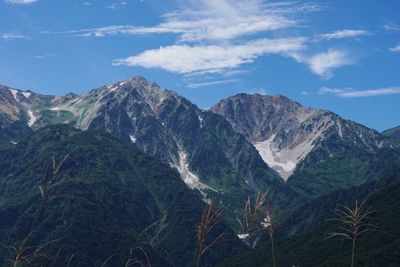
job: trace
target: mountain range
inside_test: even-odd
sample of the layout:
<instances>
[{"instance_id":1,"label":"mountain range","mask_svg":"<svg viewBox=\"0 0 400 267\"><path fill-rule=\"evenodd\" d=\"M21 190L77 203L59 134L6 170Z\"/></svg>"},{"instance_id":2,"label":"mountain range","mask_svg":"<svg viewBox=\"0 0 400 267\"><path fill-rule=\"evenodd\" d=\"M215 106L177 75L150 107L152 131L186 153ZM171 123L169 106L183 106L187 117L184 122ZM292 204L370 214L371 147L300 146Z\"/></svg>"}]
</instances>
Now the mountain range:
<instances>
[{"instance_id":1,"label":"mountain range","mask_svg":"<svg viewBox=\"0 0 400 267\"><path fill-rule=\"evenodd\" d=\"M281 191L286 196L295 194L288 185L293 185L302 195L315 196L333 187L353 185L364 182L363 178L351 177L352 173L346 174L347 170L361 164L364 160L353 159L354 155L372 156L384 147L394 146L392 140L372 129L342 118L330 111L307 108L283 96L273 96L240 94L223 100L208 111L202 110L181 96L141 77L137 76L131 79L104 86L80 95L68 94L62 97L41 95L28 91L22 91L2 86L0 90L0 124L9 126L11 122L24 122L28 128L35 130L50 124L65 123L82 130L93 129L108 133L125 143L133 143L143 151L158 158L178 170L188 187L208 194L227 195L236 194L239 188L247 194L252 191L271 189L279 201L286 202L279 196ZM326 166L339 159L345 164L335 171L335 177L326 170ZM11 143L18 141L18 136L8 138ZM311 188L304 188L304 184L308 184Z\"/></svg>"},{"instance_id":2,"label":"mountain range","mask_svg":"<svg viewBox=\"0 0 400 267\"><path fill-rule=\"evenodd\" d=\"M25 219L17 216L26 209L35 213L35 207L30 204L38 195L28 190L41 181L33 174L45 172L46 161L53 155L77 153L61 182L67 185L72 183L73 192L59 191L65 195L76 194L86 199L89 191L94 194L96 205L104 205L105 211L97 210L88 217L95 218L105 216L103 212L113 212L116 202L125 201L123 195L132 195L134 211L128 211L125 203L119 203L123 208L115 218L117 223L126 222L120 229L132 229L136 235L150 223L165 218L167 223L157 229L149 248L160 264L187 266L195 248L184 252L180 246L171 241L172 235L182 232L177 239L187 247L193 242L184 231L194 231L195 219L201 218L197 208L207 199L215 198L220 205L229 207L230 212L226 212L219 230L231 233L240 231L235 219L243 210L246 199L262 191L271 202L278 217L287 222L290 235L301 235L326 217L326 212L315 220L302 219L295 221L290 219L313 203L335 193L365 186L366 196L373 191L373 184L394 172L400 165L400 142L394 129L381 133L352 121L344 119L331 111L308 108L284 96L239 94L220 101L208 110L202 110L185 98L137 75L131 79L103 86L79 95L71 93L64 96L52 96L0 86L0 150L4 151L0 176L2 186L1 217L11 216L9 220L0 223L4 227L0 237L16 242L28 233L16 233ZM65 225L58 229L51 229L37 240L48 240L52 237L64 236L73 225L55 220L63 212L63 207L51 206L48 217L52 225ZM138 226L128 224L138 219L129 212L146 212L140 210L144 205L148 213L138 216L144 220ZM167 249L174 261L159 253L161 247ZM88 259L97 253L82 247ZM122 239L114 244L121 249L128 242ZM108 198L110 193L110 202L99 204L99 199ZM174 188L181 199L172 200ZM188 220L174 222L174 215ZM82 217L86 210L80 210L75 216ZM229 257L230 253L222 249L220 254ZM216 259L210 256L209 264L215 264ZM230 246L238 249L237 239ZM162 182L155 182L159 177L167 178ZM141 187L143 192L129 191ZM88 266L99 262L88 260ZM76 221L85 225L90 222ZM75 207L73 202L67 207ZM40 224L34 227L46 227ZM98 228L106 227L102 223Z\"/></svg>"}]
</instances>

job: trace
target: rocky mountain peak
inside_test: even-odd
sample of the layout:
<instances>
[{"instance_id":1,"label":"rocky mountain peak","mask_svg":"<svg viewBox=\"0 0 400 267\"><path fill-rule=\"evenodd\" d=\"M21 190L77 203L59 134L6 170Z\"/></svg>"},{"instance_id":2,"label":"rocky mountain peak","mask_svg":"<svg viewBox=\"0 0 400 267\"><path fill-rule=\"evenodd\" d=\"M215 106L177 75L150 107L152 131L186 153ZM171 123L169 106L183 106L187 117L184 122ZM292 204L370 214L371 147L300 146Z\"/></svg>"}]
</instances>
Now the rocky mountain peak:
<instances>
[{"instance_id":1,"label":"rocky mountain peak","mask_svg":"<svg viewBox=\"0 0 400 267\"><path fill-rule=\"evenodd\" d=\"M150 107L155 108L162 103L169 97L173 97L177 99L181 98L179 95L171 91L162 88L155 83L148 80L141 76L136 76L127 80L121 81L93 90L86 94L88 97L92 98L94 97L99 99L104 98L108 99L111 98L115 98L121 100L125 99L128 95L132 95L140 101L147 103Z\"/></svg>"},{"instance_id":2,"label":"rocky mountain peak","mask_svg":"<svg viewBox=\"0 0 400 267\"><path fill-rule=\"evenodd\" d=\"M19 120L26 121L29 126L31 126L35 120L33 111L31 108L31 104L38 101L36 100L41 96L29 91L24 91L5 86L0 85L0 119L3 124Z\"/></svg>"},{"instance_id":3,"label":"rocky mountain peak","mask_svg":"<svg viewBox=\"0 0 400 267\"><path fill-rule=\"evenodd\" d=\"M134 76L128 80L134 83L147 83L145 84L154 83L148 80L144 77L140 75L136 75Z\"/></svg>"},{"instance_id":4,"label":"rocky mountain peak","mask_svg":"<svg viewBox=\"0 0 400 267\"><path fill-rule=\"evenodd\" d=\"M284 96L279 95L275 96L254 94L255 95L244 94L240 94L221 101L210 110L214 112L223 115L233 125L236 130L245 135L247 139L254 143L258 141L264 140L272 136L275 132L290 128L292 124L300 124L314 114L316 110L305 108L298 103Z\"/></svg>"},{"instance_id":5,"label":"rocky mountain peak","mask_svg":"<svg viewBox=\"0 0 400 267\"><path fill-rule=\"evenodd\" d=\"M341 118L332 112L304 107L298 103L283 96L255 95L240 94L221 101L210 110L225 117L231 124L234 129L245 136L256 148L265 162L272 168L276 170L282 178L286 179L292 175L297 165L305 159L310 153L319 149L325 151L320 154L321 159L332 156L336 150L341 150L338 146L330 147L329 142L336 140L343 142L350 142L352 146L357 146L368 151L375 151L381 144L378 133L372 130Z\"/></svg>"}]
</instances>

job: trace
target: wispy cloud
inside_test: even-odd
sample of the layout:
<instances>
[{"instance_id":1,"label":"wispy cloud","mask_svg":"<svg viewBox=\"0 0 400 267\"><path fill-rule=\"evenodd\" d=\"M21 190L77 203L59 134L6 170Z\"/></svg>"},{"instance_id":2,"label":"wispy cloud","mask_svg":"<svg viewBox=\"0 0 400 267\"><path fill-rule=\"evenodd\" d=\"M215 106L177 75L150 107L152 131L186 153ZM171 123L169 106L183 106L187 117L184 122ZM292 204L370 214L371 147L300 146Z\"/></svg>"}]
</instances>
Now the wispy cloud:
<instances>
[{"instance_id":1,"label":"wispy cloud","mask_svg":"<svg viewBox=\"0 0 400 267\"><path fill-rule=\"evenodd\" d=\"M126 1L118 1L106 6L106 8L112 9L115 10L122 8L128 4L128 2Z\"/></svg>"},{"instance_id":2,"label":"wispy cloud","mask_svg":"<svg viewBox=\"0 0 400 267\"><path fill-rule=\"evenodd\" d=\"M306 95L310 95L311 94L307 91L303 91L305 90L301 91L301 95L306 96Z\"/></svg>"},{"instance_id":3,"label":"wispy cloud","mask_svg":"<svg viewBox=\"0 0 400 267\"><path fill-rule=\"evenodd\" d=\"M189 88L196 88L228 83L239 82L240 80L238 76L249 72L249 69L212 69L214 70L196 71L197 72L184 73L182 78L185 86Z\"/></svg>"},{"instance_id":4,"label":"wispy cloud","mask_svg":"<svg viewBox=\"0 0 400 267\"><path fill-rule=\"evenodd\" d=\"M316 74L325 79L330 79L333 75L333 70L344 66L354 64L354 61L349 53L345 51L334 49L329 49L328 51L309 56L306 56L298 53L294 53L290 55L292 57L300 63L306 64L314 74Z\"/></svg>"},{"instance_id":5,"label":"wispy cloud","mask_svg":"<svg viewBox=\"0 0 400 267\"><path fill-rule=\"evenodd\" d=\"M386 23L382 26L385 30L386 30L390 32L400 31L400 25L397 24L393 22L388 22Z\"/></svg>"},{"instance_id":6,"label":"wispy cloud","mask_svg":"<svg viewBox=\"0 0 400 267\"><path fill-rule=\"evenodd\" d=\"M254 89L247 91L245 91L249 94L255 94L264 95L268 95L268 90L267 90L264 88L256 88L258 89Z\"/></svg>"},{"instance_id":7,"label":"wispy cloud","mask_svg":"<svg viewBox=\"0 0 400 267\"><path fill-rule=\"evenodd\" d=\"M36 2L39 0L5 0L6 3L11 4L31 4Z\"/></svg>"},{"instance_id":8,"label":"wispy cloud","mask_svg":"<svg viewBox=\"0 0 400 267\"><path fill-rule=\"evenodd\" d=\"M44 59L55 56L55 54L53 53L45 53L47 54L37 55L36 55L31 58L37 59L39 60Z\"/></svg>"},{"instance_id":9,"label":"wispy cloud","mask_svg":"<svg viewBox=\"0 0 400 267\"><path fill-rule=\"evenodd\" d=\"M164 15L166 21L159 26L175 29L180 29L182 32L179 39L185 42L193 42L205 40L227 40L256 33L287 28L296 25L296 20L288 14L281 13L279 8L267 7L262 4L262 1L253 0L247 1L223 1L203 0L196 3L196 9L190 7L187 9L169 13Z\"/></svg>"},{"instance_id":10,"label":"wispy cloud","mask_svg":"<svg viewBox=\"0 0 400 267\"><path fill-rule=\"evenodd\" d=\"M300 14L324 10L326 7L316 4L305 3L301 4L294 1L270 3L265 4L260 0L202 0L200 1L189 1L177 11L167 13L162 16L162 21L160 24L151 26L129 25L111 25L102 27L74 30L63 32L85 37L101 37L112 36L120 34L133 35L173 33L178 35L177 39L181 42L190 42L231 40L242 36L246 36L263 32L279 30L298 25L299 21L295 18ZM120 1L107 6L110 8L116 9L127 4L127 1Z\"/></svg>"},{"instance_id":11,"label":"wispy cloud","mask_svg":"<svg viewBox=\"0 0 400 267\"><path fill-rule=\"evenodd\" d=\"M237 82L241 80L239 79L227 79L225 80L217 80L206 82L194 82L188 83L187 82L186 87L193 89L195 89L197 88L210 86L223 84Z\"/></svg>"},{"instance_id":12,"label":"wispy cloud","mask_svg":"<svg viewBox=\"0 0 400 267\"><path fill-rule=\"evenodd\" d=\"M352 88L332 88L322 87L319 91L319 95L330 94L340 97L345 98L371 97L374 96L387 95L400 94L400 87L391 87L374 89L362 90L356 90Z\"/></svg>"},{"instance_id":13,"label":"wispy cloud","mask_svg":"<svg viewBox=\"0 0 400 267\"><path fill-rule=\"evenodd\" d=\"M78 5L85 6L91 6L92 4L92 2L86 1L80 4L76 4Z\"/></svg>"},{"instance_id":14,"label":"wispy cloud","mask_svg":"<svg viewBox=\"0 0 400 267\"><path fill-rule=\"evenodd\" d=\"M29 37L25 35L21 34L13 33L0 33L0 40L10 41L20 39L29 39Z\"/></svg>"},{"instance_id":15,"label":"wispy cloud","mask_svg":"<svg viewBox=\"0 0 400 267\"><path fill-rule=\"evenodd\" d=\"M392 53L393 52L400 53L400 44L396 45L396 46L389 49Z\"/></svg>"},{"instance_id":16,"label":"wispy cloud","mask_svg":"<svg viewBox=\"0 0 400 267\"><path fill-rule=\"evenodd\" d=\"M187 73L185 73L183 77L186 79L196 79L200 78L202 79L206 76L213 77L211 76L219 75L228 76L232 76L240 74L248 73L248 70L240 69L228 69L230 70L222 69L213 69L211 70L199 71Z\"/></svg>"},{"instance_id":17,"label":"wispy cloud","mask_svg":"<svg viewBox=\"0 0 400 267\"><path fill-rule=\"evenodd\" d=\"M130 35L156 34L167 33L176 33L178 34L183 32L179 29L174 29L161 26L159 27L145 27L126 25L112 25L103 27L86 29L77 30L73 30L65 32L55 32L58 33L68 33L83 37L101 37L112 36L121 34ZM45 33L51 33L50 31Z\"/></svg>"},{"instance_id":18,"label":"wispy cloud","mask_svg":"<svg viewBox=\"0 0 400 267\"><path fill-rule=\"evenodd\" d=\"M262 5L264 6L264 7L269 9L274 8L275 12L286 13L297 13L295 14L301 13L301 14L314 12L327 11L331 9L328 5L325 5L319 2L305 2L301 3L298 1L283 1L279 2L268 2Z\"/></svg>"},{"instance_id":19,"label":"wispy cloud","mask_svg":"<svg viewBox=\"0 0 400 267\"><path fill-rule=\"evenodd\" d=\"M171 72L180 74L202 71L210 71L236 68L240 65L253 62L257 57L268 54L287 54L299 51L305 48L305 38L286 38L284 39L261 39L250 41L243 44L237 45L220 46L214 45L201 45L195 46L181 45L177 45L162 47L158 49L148 50L138 55L115 60L113 65L141 66L147 68L159 68Z\"/></svg>"},{"instance_id":20,"label":"wispy cloud","mask_svg":"<svg viewBox=\"0 0 400 267\"><path fill-rule=\"evenodd\" d=\"M364 30L346 29L342 29L344 30L340 30L329 33L323 34L319 34L315 36L314 40L318 41L323 40L335 40L339 39L352 38L362 36L372 35L372 33L368 31Z\"/></svg>"}]
</instances>

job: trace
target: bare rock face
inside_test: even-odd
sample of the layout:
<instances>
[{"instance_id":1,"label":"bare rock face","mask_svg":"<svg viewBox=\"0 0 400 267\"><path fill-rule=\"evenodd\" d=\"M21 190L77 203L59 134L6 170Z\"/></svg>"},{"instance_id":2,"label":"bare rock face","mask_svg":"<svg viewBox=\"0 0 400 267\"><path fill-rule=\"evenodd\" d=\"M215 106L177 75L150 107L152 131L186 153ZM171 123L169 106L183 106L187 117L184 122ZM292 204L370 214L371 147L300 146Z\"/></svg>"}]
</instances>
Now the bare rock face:
<instances>
[{"instance_id":1,"label":"bare rock face","mask_svg":"<svg viewBox=\"0 0 400 267\"><path fill-rule=\"evenodd\" d=\"M221 101L210 110L225 117L231 124L234 129L245 136L256 148L265 162L272 168L277 171L282 178L286 180L293 174L297 166L313 153L318 151L317 161L333 156L338 151L346 148L330 144L333 138L368 151L375 151L383 145L382 137L375 131L343 119L329 111L306 108L295 102L283 96L273 96L240 94Z\"/></svg>"},{"instance_id":2,"label":"bare rock face","mask_svg":"<svg viewBox=\"0 0 400 267\"><path fill-rule=\"evenodd\" d=\"M26 121L29 126L33 125L35 118L33 113L30 107L31 100L30 99L32 95L30 92L25 92L21 91L8 87L4 86L0 86L0 114L1 118L0 121L4 124L18 120L22 120Z\"/></svg>"}]
</instances>

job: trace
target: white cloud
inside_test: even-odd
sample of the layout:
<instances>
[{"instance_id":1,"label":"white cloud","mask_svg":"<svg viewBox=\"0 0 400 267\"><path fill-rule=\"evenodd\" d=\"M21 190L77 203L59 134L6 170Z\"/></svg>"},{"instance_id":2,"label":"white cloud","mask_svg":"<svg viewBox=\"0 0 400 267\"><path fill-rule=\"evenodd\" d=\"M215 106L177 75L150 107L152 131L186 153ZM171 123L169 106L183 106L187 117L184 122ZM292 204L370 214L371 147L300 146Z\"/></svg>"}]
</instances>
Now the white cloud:
<instances>
[{"instance_id":1,"label":"white cloud","mask_svg":"<svg viewBox=\"0 0 400 267\"><path fill-rule=\"evenodd\" d=\"M400 25L398 25L395 23L391 22L387 22L387 23L383 25L383 28L387 31L391 32L400 31Z\"/></svg>"},{"instance_id":2,"label":"white cloud","mask_svg":"<svg viewBox=\"0 0 400 267\"><path fill-rule=\"evenodd\" d=\"M214 76L219 75L228 76L232 76L240 74L248 73L248 70L230 69L231 70L221 69L214 69L212 70L199 71L188 73L186 73L183 77L186 79L198 79L199 77L203 80L205 76L211 77Z\"/></svg>"},{"instance_id":3,"label":"white cloud","mask_svg":"<svg viewBox=\"0 0 400 267\"><path fill-rule=\"evenodd\" d=\"M37 2L39 0L6 0L6 3L11 4L29 4Z\"/></svg>"},{"instance_id":4,"label":"white cloud","mask_svg":"<svg viewBox=\"0 0 400 267\"><path fill-rule=\"evenodd\" d=\"M323 40L334 40L338 39L351 38L361 36L372 35L372 33L368 31L363 30L345 29L343 30L339 30L331 33L321 34L315 36L314 40L318 41Z\"/></svg>"},{"instance_id":5,"label":"white cloud","mask_svg":"<svg viewBox=\"0 0 400 267\"><path fill-rule=\"evenodd\" d=\"M1 34L0 32L0 38L1 40L10 41L20 39L29 39L28 37L22 34L10 33L5 33Z\"/></svg>"},{"instance_id":6,"label":"white cloud","mask_svg":"<svg viewBox=\"0 0 400 267\"><path fill-rule=\"evenodd\" d=\"M400 44L396 45L395 47L388 49L392 52L400 53Z\"/></svg>"},{"instance_id":7,"label":"white cloud","mask_svg":"<svg viewBox=\"0 0 400 267\"><path fill-rule=\"evenodd\" d=\"M253 0L247 1L232 1L222 0L218 1L212 0L199 1L199 6L196 2L196 10L190 8L183 11L173 12L165 15L166 22L159 26L175 29L179 28L183 32L180 37L180 40L190 42L205 40L227 40L242 36L268 31L282 29L295 25L296 21L292 17L287 14L283 14L272 8L267 8L263 6L262 1Z\"/></svg>"},{"instance_id":8,"label":"white cloud","mask_svg":"<svg viewBox=\"0 0 400 267\"><path fill-rule=\"evenodd\" d=\"M295 12L299 12L294 8L293 3L290 3L290 9L265 5L259 0L203 0L199 1L187 1L192 4L173 12L167 13L162 16L163 22L157 25L146 27L134 25L113 25L109 26L71 31L65 32L87 37L102 37L120 34L137 35L144 34L167 33L177 34L179 42L196 42L205 40L209 41L216 40L230 40L239 37L267 31L271 31L295 26L297 22L293 17ZM300 6L304 9L302 12L311 12L311 8L315 9L315 7ZM111 5L110 8L115 8L115 5ZM126 3L126 1L122 1L121 3Z\"/></svg>"},{"instance_id":9,"label":"white cloud","mask_svg":"<svg viewBox=\"0 0 400 267\"><path fill-rule=\"evenodd\" d=\"M103 37L117 35L119 34L134 35L152 34L159 33L182 33L182 30L163 27L162 26L158 27L143 27L127 25L112 25L110 26L102 27L90 29L85 29L63 32L61 33L71 33L83 37Z\"/></svg>"},{"instance_id":10,"label":"white cloud","mask_svg":"<svg viewBox=\"0 0 400 267\"><path fill-rule=\"evenodd\" d=\"M368 97L384 95L387 95L400 94L400 87L392 87L375 89L361 90L355 90L351 88L344 88L340 89L336 88L330 88L324 87L320 88L319 95L330 94L340 97L347 98Z\"/></svg>"},{"instance_id":11,"label":"white cloud","mask_svg":"<svg viewBox=\"0 0 400 267\"><path fill-rule=\"evenodd\" d=\"M77 30L68 32L79 36L90 37L104 37L122 34L129 35L160 34L168 33L176 34L175 44L154 49L146 50L142 53L113 61L113 65L139 66L146 68L158 68L170 72L197 76L222 73L229 71L241 71L237 69L244 64L251 63L257 58L269 54L277 54L294 58L300 63L308 65L312 72L324 78L332 78L332 70L351 63L347 53L342 51L332 50L312 56L303 56L308 40L304 38L256 39L254 35L272 31L280 37L282 32L277 31L300 25L302 20L297 19L304 13L320 11L329 9L316 3L301 3L297 1L267 2L260 0L192 0L190 1L180 1L180 8L176 11L163 14L161 23L153 26L117 25ZM342 30L320 38L343 38L352 36L369 34L368 32L359 30ZM205 81L190 81L189 84L201 84ZM215 82L227 79L216 78Z\"/></svg>"},{"instance_id":12,"label":"white cloud","mask_svg":"<svg viewBox=\"0 0 400 267\"><path fill-rule=\"evenodd\" d=\"M267 90L264 88L259 88L255 89L247 91L248 94L255 94L264 95L268 95L268 90Z\"/></svg>"},{"instance_id":13,"label":"white cloud","mask_svg":"<svg viewBox=\"0 0 400 267\"><path fill-rule=\"evenodd\" d=\"M192 89L196 89L197 88L210 86L223 84L237 82L241 80L239 79L229 79L225 80L216 80L207 82L203 82L189 83L185 86Z\"/></svg>"},{"instance_id":14,"label":"white cloud","mask_svg":"<svg viewBox=\"0 0 400 267\"><path fill-rule=\"evenodd\" d=\"M330 49L326 52L323 52L315 55L309 56L305 56L298 53L294 53L289 55L299 62L307 64L312 72L316 74L325 79L330 79L333 75L332 70L348 65L354 64L354 63L350 56L347 52L339 50L334 49Z\"/></svg>"},{"instance_id":15,"label":"white cloud","mask_svg":"<svg viewBox=\"0 0 400 267\"><path fill-rule=\"evenodd\" d=\"M127 5L129 3L126 1L118 1L106 6L106 8L107 8L115 10L119 9Z\"/></svg>"},{"instance_id":16,"label":"white cloud","mask_svg":"<svg viewBox=\"0 0 400 267\"><path fill-rule=\"evenodd\" d=\"M55 56L55 54L53 53L44 53L46 54L36 55L31 58L38 59L44 59Z\"/></svg>"},{"instance_id":17,"label":"white cloud","mask_svg":"<svg viewBox=\"0 0 400 267\"><path fill-rule=\"evenodd\" d=\"M346 52L338 50L332 50L334 49L326 51L328 52L321 53L311 57L308 61L309 66L312 72L318 75L327 78L331 78L332 74L331 70L333 69L352 64L348 54Z\"/></svg>"},{"instance_id":18,"label":"white cloud","mask_svg":"<svg viewBox=\"0 0 400 267\"><path fill-rule=\"evenodd\" d=\"M238 45L229 45L225 46L219 45L199 45L195 46L181 45L176 45L161 47L158 49L148 50L138 55L115 60L113 64L116 65L139 66L147 68L160 68L173 73L185 73L220 70L236 68L243 64L250 63L254 61L257 57L268 54L282 54L284 55L297 52L305 48L305 38L285 38L283 39L260 39L251 41Z\"/></svg>"}]
</instances>

